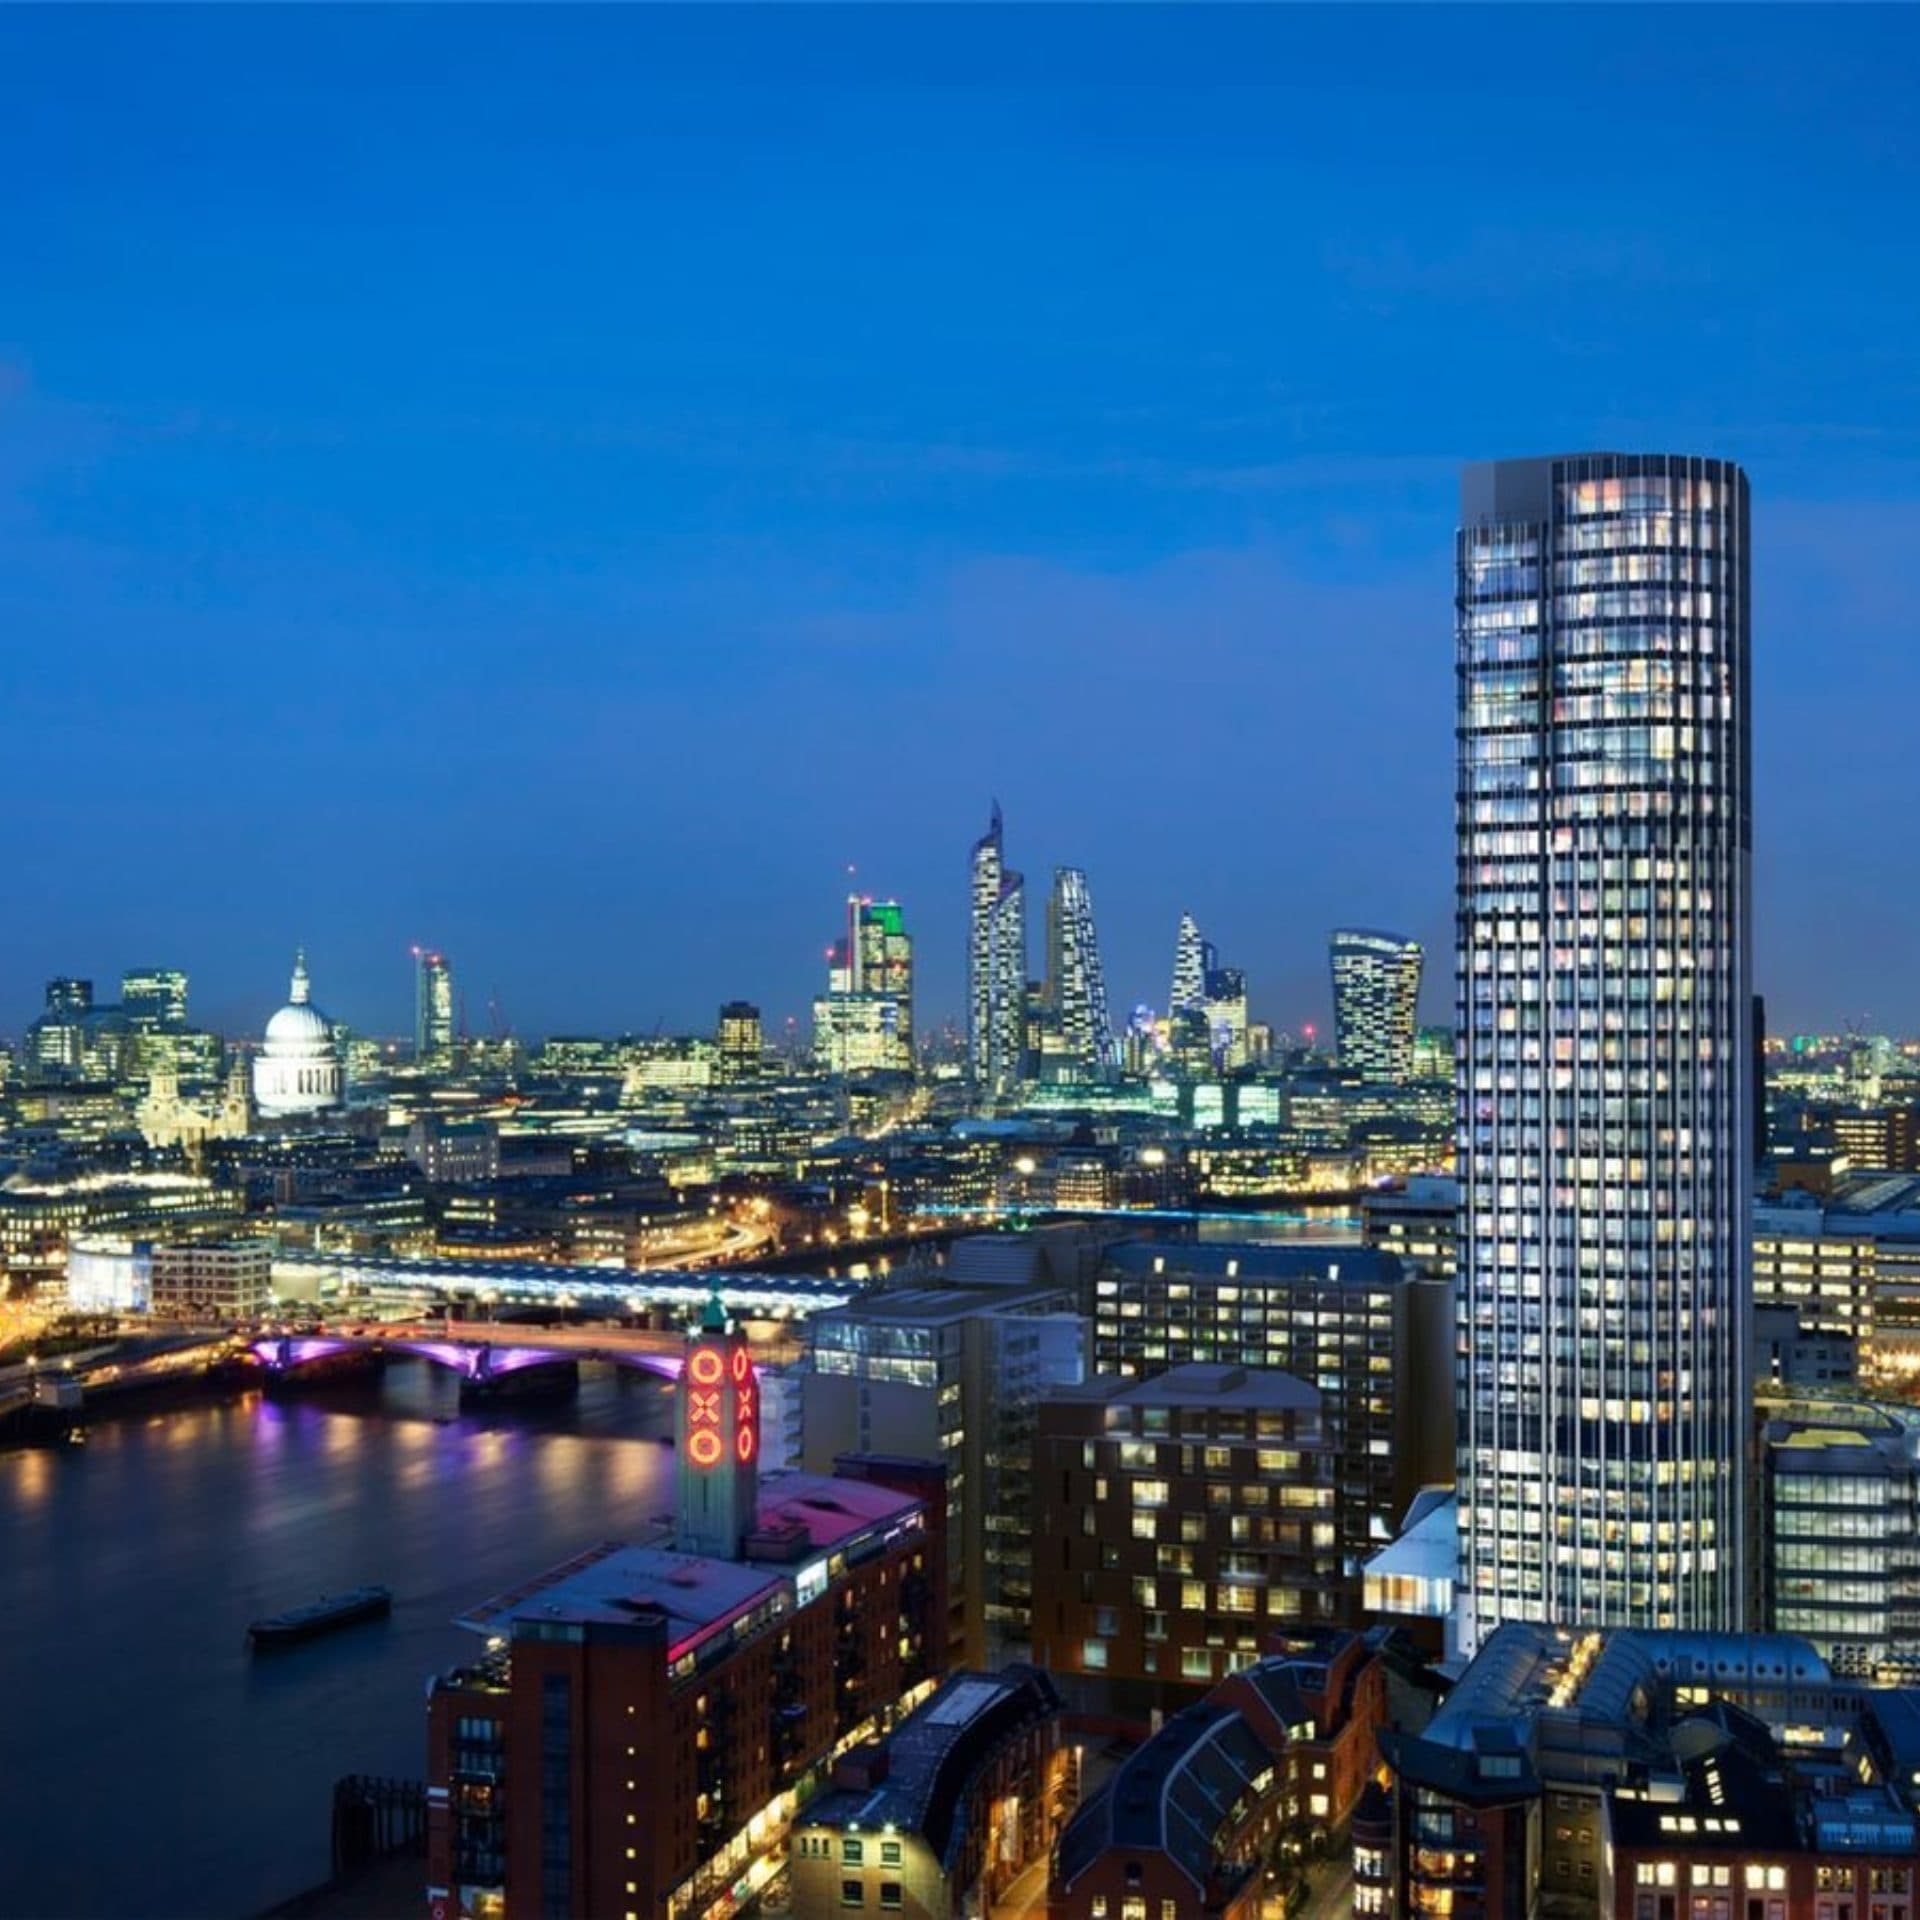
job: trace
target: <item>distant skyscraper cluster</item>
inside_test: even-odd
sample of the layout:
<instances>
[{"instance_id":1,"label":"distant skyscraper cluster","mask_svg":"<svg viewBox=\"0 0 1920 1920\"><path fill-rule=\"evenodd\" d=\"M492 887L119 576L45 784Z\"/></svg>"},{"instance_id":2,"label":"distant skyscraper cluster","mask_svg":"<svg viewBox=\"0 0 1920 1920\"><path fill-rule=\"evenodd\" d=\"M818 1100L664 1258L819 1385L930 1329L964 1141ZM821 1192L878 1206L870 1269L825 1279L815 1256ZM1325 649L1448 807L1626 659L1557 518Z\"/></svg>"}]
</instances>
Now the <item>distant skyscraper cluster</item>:
<instances>
[{"instance_id":1,"label":"distant skyscraper cluster","mask_svg":"<svg viewBox=\"0 0 1920 1920\"><path fill-rule=\"evenodd\" d=\"M1162 1049L1176 1062L1198 1069L1235 1072L1264 1054L1269 1032L1250 1028L1245 974L1240 968L1224 966L1213 943L1204 939L1192 913L1182 912L1178 925Z\"/></svg>"},{"instance_id":2,"label":"distant skyscraper cluster","mask_svg":"<svg viewBox=\"0 0 1920 1920\"><path fill-rule=\"evenodd\" d=\"M1459 1444L1462 1634L1471 1647L1503 1621L1733 1629L1747 1623L1751 1128L1748 484L1739 468L1713 459L1599 454L1469 467L1457 553L1460 1308L1464 1347Z\"/></svg>"},{"instance_id":3,"label":"distant skyscraper cluster","mask_svg":"<svg viewBox=\"0 0 1920 1920\"><path fill-rule=\"evenodd\" d=\"M971 854L968 959L968 1068L976 1098L984 1104L1005 1102L1030 1082L1082 1084L1108 1080L1120 1066L1120 1047L1113 1028L1088 879L1083 869L1057 866L1047 903L1045 977L1035 982L1028 975L1025 885L1022 875L1005 864L1003 817L996 802L987 832L975 843Z\"/></svg>"},{"instance_id":4,"label":"distant skyscraper cluster","mask_svg":"<svg viewBox=\"0 0 1920 1920\"><path fill-rule=\"evenodd\" d=\"M1334 932L1331 943L1331 967L1338 1060L1342 1070L1378 1084L1403 1084L1412 1077L1423 954L1418 943L1386 932L1347 929Z\"/></svg>"}]
</instances>

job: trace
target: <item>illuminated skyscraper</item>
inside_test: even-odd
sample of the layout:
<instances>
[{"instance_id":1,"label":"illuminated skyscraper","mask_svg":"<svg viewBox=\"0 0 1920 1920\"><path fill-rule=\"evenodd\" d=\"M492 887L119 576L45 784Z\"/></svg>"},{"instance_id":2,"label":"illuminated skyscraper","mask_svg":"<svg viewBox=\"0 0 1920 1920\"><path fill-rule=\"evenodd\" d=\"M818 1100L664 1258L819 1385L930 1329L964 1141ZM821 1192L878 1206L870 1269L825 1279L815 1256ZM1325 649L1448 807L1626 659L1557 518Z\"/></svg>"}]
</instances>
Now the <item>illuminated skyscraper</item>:
<instances>
[{"instance_id":1,"label":"illuminated skyscraper","mask_svg":"<svg viewBox=\"0 0 1920 1920\"><path fill-rule=\"evenodd\" d=\"M1457 556L1459 1166L1461 1635L1470 1650L1503 1620L1738 1630L1747 1620L1751 1138L1748 487L1740 468L1713 459L1596 454L1468 467Z\"/></svg>"},{"instance_id":2,"label":"illuminated skyscraper","mask_svg":"<svg viewBox=\"0 0 1920 1920\"><path fill-rule=\"evenodd\" d=\"M84 1013L93 1006L93 981L63 976L47 982L45 997L46 1012L51 1015L60 1015Z\"/></svg>"},{"instance_id":3,"label":"illuminated skyscraper","mask_svg":"<svg viewBox=\"0 0 1920 1920\"><path fill-rule=\"evenodd\" d=\"M1168 1007L1169 1017L1203 1011L1205 998L1205 960L1204 945L1197 924L1190 913L1182 913L1179 925Z\"/></svg>"},{"instance_id":4,"label":"illuminated skyscraper","mask_svg":"<svg viewBox=\"0 0 1920 1920\"><path fill-rule=\"evenodd\" d=\"M746 1001L730 1001L720 1008L717 1029L718 1073L723 1081L736 1082L755 1078L761 1072L764 1061L765 1047L761 1009Z\"/></svg>"},{"instance_id":5,"label":"illuminated skyscraper","mask_svg":"<svg viewBox=\"0 0 1920 1920\"><path fill-rule=\"evenodd\" d=\"M1249 1057L1249 1027L1246 979L1243 969L1221 966L1211 942L1205 944L1205 987L1204 1010L1214 1062L1223 1070L1234 1071L1247 1064Z\"/></svg>"},{"instance_id":6,"label":"illuminated skyscraper","mask_svg":"<svg viewBox=\"0 0 1920 1920\"><path fill-rule=\"evenodd\" d=\"M1083 870L1064 867L1056 869L1049 903L1047 971L1045 998L1048 1061L1055 1078L1093 1080L1105 1076L1113 1065L1115 1050L1089 889Z\"/></svg>"},{"instance_id":7,"label":"illuminated skyscraper","mask_svg":"<svg viewBox=\"0 0 1920 1920\"><path fill-rule=\"evenodd\" d=\"M416 965L415 1054L416 1063L442 1065L451 1059L454 1035L453 985L450 964L442 954L417 947L412 950Z\"/></svg>"},{"instance_id":8,"label":"illuminated skyscraper","mask_svg":"<svg viewBox=\"0 0 1920 1920\"><path fill-rule=\"evenodd\" d=\"M847 932L829 948L829 992L814 1003L815 1057L825 1071L844 1076L878 1072L911 1073L914 1069L912 1010L912 944L899 903L854 895L847 900Z\"/></svg>"},{"instance_id":9,"label":"illuminated skyscraper","mask_svg":"<svg viewBox=\"0 0 1920 1920\"><path fill-rule=\"evenodd\" d=\"M1338 1059L1341 1069L1373 1082L1399 1084L1411 1078L1423 955L1418 943L1388 933L1348 929L1335 932L1330 943Z\"/></svg>"},{"instance_id":10,"label":"illuminated skyscraper","mask_svg":"<svg viewBox=\"0 0 1920 1920\"><path fill-rule=\"evenodd\" d=\"M879 901L864 897L849 899L849 949L852 960L850 986L856 991L888 995L897 1005L899 1029L910 1055L912 1034L913 978L912 939L905 929L902 909L896 901Z\"/></svg>"},{"instance_id":11,"label":"illuminated skyscraper","mask_svg":"<svg viewBox=\"0 0 1920 1920\"><path fill-rule=\"evenodd\" d=\"M971 861L971 904L968 961L969 1061L975 1096L983 1101L1003 1097L1018 1087L1025 1073L1025 1008L1027 988L1027 950L1024 880L1004 864L1002 814L995 802L987 832L973 847Z\"/></svg>"},{"instance_id":12,"label":"illuminated skyscraper","mask_svg":"<svg viewBox=\"0 0 1920 1920\"><path fill-rule=\"evenodd\" d=\"M121 1005L129 1023L137 1027L175 1027L184 1025L187 1015L189 977L182 970L167 968L141 968L124 972L121 984Z\"/></svg>"}]
</instances>

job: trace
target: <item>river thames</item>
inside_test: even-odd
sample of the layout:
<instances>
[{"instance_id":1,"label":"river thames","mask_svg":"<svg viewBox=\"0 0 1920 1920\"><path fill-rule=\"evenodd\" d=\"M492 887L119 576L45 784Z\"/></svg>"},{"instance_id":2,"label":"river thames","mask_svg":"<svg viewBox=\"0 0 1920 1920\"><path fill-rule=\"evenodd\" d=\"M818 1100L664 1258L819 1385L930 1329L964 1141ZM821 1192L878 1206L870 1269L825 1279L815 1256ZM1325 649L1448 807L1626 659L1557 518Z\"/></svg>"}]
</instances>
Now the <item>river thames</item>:
<instances>
[{"instance_id":1,"label":"river thames","mask_svg":"<svg viewBox=\"0 0 1920 1920\"><path fill-rule=\"evenodd\" d=\"M556 1408L459 1416L453 1376L411 1362L390 1367L383 1381L273 1402L259 1395L98 1422L85 1446L0 1453L0 1912L10 1920L241 1920L327 1878L332 1783L348 1772L424 1776L426 1678L478 1650L476 1640L449 1624L454 1613L589 1544L646 1532L672 1505L671 1399L644 1374L584 1368L578 1399ZM250 1619L369 1581L395 1590L393 1616L269 1657L251 1657L243 1637Z\"/></svg>"}]
</instances>

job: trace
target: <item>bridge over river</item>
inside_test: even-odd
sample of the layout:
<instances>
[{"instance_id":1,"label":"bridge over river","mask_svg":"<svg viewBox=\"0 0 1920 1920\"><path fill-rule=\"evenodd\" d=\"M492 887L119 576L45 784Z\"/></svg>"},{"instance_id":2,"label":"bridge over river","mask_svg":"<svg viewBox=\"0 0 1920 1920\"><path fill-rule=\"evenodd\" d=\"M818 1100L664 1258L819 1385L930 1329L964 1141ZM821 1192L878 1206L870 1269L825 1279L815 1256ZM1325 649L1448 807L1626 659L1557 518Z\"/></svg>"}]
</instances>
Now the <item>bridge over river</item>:
<instances>
[{"instance_id":1,"label":"bridge over river","mask_svg":"<svg viewBox=\"0 0 1920 1920\"><path fill-rule=\"evenodd\" d=\"M275 1255L274 1290L283 1298L316 1300L334 1322L379 1312L434 1313L444 1305L470 1308L475 1301L502 1307L625 1314L687 1315L697 1311L709 1297L715 1276L676 1270L640 1270L533 1262L397 1258L298 1251ZM800 1320L821 1309L843 1304L858 1291L858 1283L819 1276L728 1269L721 1278L729 1308L747 1321Z\"/></svg>"},{"instance_id":2,"label":"bridge over river","mask_svg":"<svg viewBox=\"0 0 1920 1920\"><path fill-rule=\"evenodd\" d=\"M678 1380L683 1364L686 1337L679 1333L615 1327L540 1327L446 1319L428 1322L324 1326L316 1331L263 1337L250 1343L250 1350L273 1378L288 1380L329 1369L358 1355L414 1357L458 1373L464 1391L484 1392L545 1376L571 1375L584 1360L643 1370L666 1380ZM762 1364L779 1364L798 1357L801 1348L788 1339L755 1343Z\"/></svg>"}]
</instances>

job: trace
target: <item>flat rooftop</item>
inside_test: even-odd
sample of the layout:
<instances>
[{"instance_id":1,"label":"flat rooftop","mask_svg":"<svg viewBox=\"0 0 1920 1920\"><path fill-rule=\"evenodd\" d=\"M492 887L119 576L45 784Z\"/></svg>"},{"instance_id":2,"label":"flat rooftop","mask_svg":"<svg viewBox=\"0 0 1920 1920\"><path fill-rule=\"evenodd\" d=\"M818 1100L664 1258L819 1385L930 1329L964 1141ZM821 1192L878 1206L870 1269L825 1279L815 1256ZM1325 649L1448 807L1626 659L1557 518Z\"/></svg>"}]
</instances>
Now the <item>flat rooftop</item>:
<instances>
[{"instance_id":1,"label":"flat rooftop","mask_svg":"<svg viewBox=\"0 0 1920 1920\"><path fill-rule=\"evenodd\" d=\"M1131 1407L1195 1407L1224 1406L1270 1411L1314 1411L1322 1405L1319 1389L1285 1372L1227 1364L1193 1362L1181 1365L1143 1380L1121 1375L1101 1375L1077 1384L1052 1389L1048 1397L1059 1401L1100 1403Z\"/></svg>"},{"instance_id":2,"label":"flat rooftop","mask_svg":"<svg viewBox=\"0 0 1920 1920\"><path fill-rule=\"evenodd\" d=\"M680 1552L667 1545L606 1542L591 1548L466 1611L455 1623L479 1634L507 1634L515 1621L631 1626L641 1614L658 1608L669 1621L670 1658L792 1586L798 1565L729 1560ZM827 1553L909 1517L920 1505L912 1496L872 1483L798 1472L768 1475L761 1484L758 1517L763 1531L805 1530L812 1556Z\"/></svg>"},{"instance_id":3,"label":"flat rooftop","mask_svg":"<svg viewBox=\"0 0 1920 1920\"><path fill-rule=\"evenodd\" d=\"M1368 1287L1387 1287L1402 1278L1402 1264L1393 1254L1349 1243L1327 1242L1245 1243L1176 1243L1142 1240L1122 1242L1107 1249L1100 1264L1100 1276L1162 1274L1177 1280L1195 1278L1224 1283L1298 1279Z\"/></svg>"},{"instance_id":4,"label":"flat rooftop","mask_svg":"<svg viewBox=\"0 0 1920 1920\"><path fill-rule=\"evenodd\" d=\"M966 1284L883 1289L826 1309L820 1317L887 1323L945 1324L1019 1307L1038 1297L1069 1294L1070 1288L1050 1281L1026 1285Z\"/></svg>"}]
</instances>

